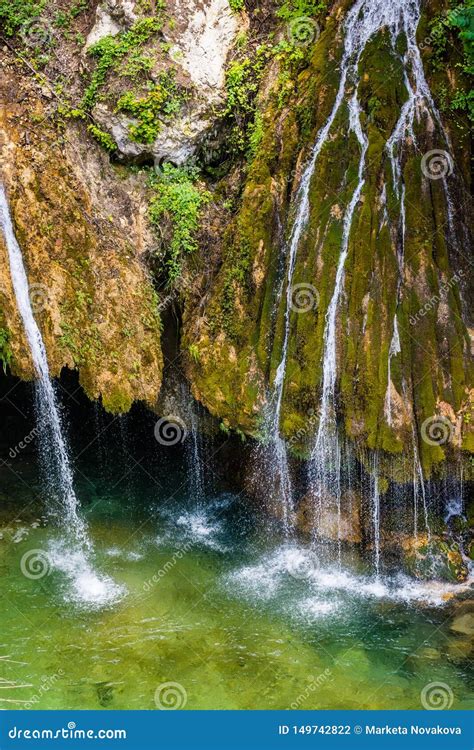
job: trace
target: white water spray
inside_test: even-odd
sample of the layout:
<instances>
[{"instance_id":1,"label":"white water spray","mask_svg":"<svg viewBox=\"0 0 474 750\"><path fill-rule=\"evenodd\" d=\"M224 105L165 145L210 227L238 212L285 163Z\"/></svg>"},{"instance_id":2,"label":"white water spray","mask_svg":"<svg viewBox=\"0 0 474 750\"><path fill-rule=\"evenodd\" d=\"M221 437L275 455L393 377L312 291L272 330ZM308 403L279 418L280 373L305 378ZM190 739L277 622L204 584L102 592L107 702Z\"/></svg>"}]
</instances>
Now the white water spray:
<instances>
[{"instance_id":1,"label":"white water spray","mask_svg":"<svg viewBox=\"0 0 474 750\"><path fill-rule=\"evenodd\" d=\"M375 454L373 465L372 490L372 519L374 543L374 565L377 578L380 572L380 491L379 476L378 459Z\"/></svg>"}]
</instances>

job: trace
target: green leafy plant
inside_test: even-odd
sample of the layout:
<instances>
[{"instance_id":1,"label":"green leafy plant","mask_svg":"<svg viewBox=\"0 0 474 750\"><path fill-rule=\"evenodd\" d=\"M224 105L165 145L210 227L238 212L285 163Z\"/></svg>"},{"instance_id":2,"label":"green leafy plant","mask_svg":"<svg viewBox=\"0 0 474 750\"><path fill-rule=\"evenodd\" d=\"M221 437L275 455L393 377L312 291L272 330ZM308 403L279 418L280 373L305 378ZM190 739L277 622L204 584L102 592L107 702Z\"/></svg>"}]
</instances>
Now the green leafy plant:
<instances>
[{"instance_id":1,"label":"green leafy plant","mask_svg":"<svg viewBox=\"0 0 474 750\"><path fill-rule=\"evenodd\" d=\"M284 0L277 12L277 16L283 20L287 21L291 21L297 18L314 16L321 13L327 9L328 4L327 0Z\"/></svg>"},{"instance_id":2,"label":"green leafy plant","mask_svg":"<svg viewBox=\"0 0 474 750\"><path fill-rule=\"evenodd\" d=\"M195 363L199 363L201 358L200 350L196 344L190 344L188 348L189 353L191 357Z\"/></svg>"},{"instance_id":3,"label":"green leafy plant","mask_svg":"<svg viewBox=\"0 0 474 750\"><path fill-rule=\"evenodd\" d=\"M103 131L97 126L93 124L90 124L87 129L98 143L106 150L111 153L117 150L117 145L113 138L107 133Z\"/></svg>"},{"instance_id":4,"label":"green leafy plant","mask_svg":"<svg viewBox=\"0 0 474 750\"><path fill-rule=\"evenodd\" d=\"M247 152L249 148L255 149L258 139L255 135L255 131L258 124L255 119L256 115L256 104L255 100L266 63L270 56L270 48L264 45L257 48L255 57L247 57L233 61L229 67L226 76L226 103L221 115L229 121L230 127L230 136L228 140L229 151L235 155ZM254 135L252 147L249 142Z\"/></svg>"},{"instance_id":5,"label":"green leafy plant","mask_svg":"<svg viewBox=\"0 0 474 750\"><path fill-rule=\"evenodd\" d=\"M137 119L137 124L131 125L129 129L129 134L133 140L143 143L151 143L156 139L161 125L159 117L169 117L179 111L184 99L184 93L176 83L174 71L168 71L160 74L158 81L150 87L150 91L144 97L137 97L131 92L126 92L117 103L117 110L128 114Z\"/></svg>"},{"instance_id":6,"label":"green leafy plant","mask_svg":"<svg viewBox=\"0 0 474 750\"><path fill-rule=\"evenodd\" d=\"M0 18L2 21L3 30L6 35L11 36L25 24L39 17L46 5L46 0L0 0Z\"/></svg>"},{"instance_id":7,"label":"green leafy plant","mask_svg":"<svg viewBox=\"0 0 474 750\"><path fill-rule=\"evenodd\" d=\"M244 0L229 0L229 4L231 8L234 12L239 12L243 10L245 6Z\"/></svg>"},{"instance_id":8,"label":"green leafy plant","mask_svg":"<svg viewBox=\"0 0 474 750\"><path fill-rule=\"evenodd\" d=\"M99 91L105 83L109 72L115 70L126 56L130 53L137 54L137 49L147 42L153 34L159 31L163 23L158 17L148 17L137 20L129 30L116 36L105 36L89 48L89 54L96 59L96 66L83 98L83 106L87 111L95 104Z\"/></svg>"},{"instance_id":9,"label":"green leafy plant","mask_svg":"<svg viewBox=\"0 0 474 750\"><path fill-rule=\"evenodd\" d=\"M168 280L171 285L181 276L181 263L183 254L192 253L197 249L196 233L198 229L201 210L204 204L208 202L211 197L210 193L199 188L197 184L198 172L196 168L179 168L166 163L161 173L153 176L150 181L154 195L149 206L149 217L152 225L161 228L162 223L168 221L171 226L171 237L166 249L166 261L168 272Z\"/></svg>"},{"instance_id":10,"label":"green leafy plant","mask_svg":"<svg viewBox=\"0 0 474 750\"><path fill-rule=\"evenodd\" d=\"M456 34L462 45L462 60L458 65L467 80L474 74L474 0L465 0L464 3L457 4L447 12L438 15L431 21L429 41L432 52L430 59L430 63L434 70L439 70L443 68L449 41L449 36ZM468 84L457 89L448 105L450 109L454 111L458 110L465 111L473 122L474 120L474 92Z\"/></svg>"}]
</instances>

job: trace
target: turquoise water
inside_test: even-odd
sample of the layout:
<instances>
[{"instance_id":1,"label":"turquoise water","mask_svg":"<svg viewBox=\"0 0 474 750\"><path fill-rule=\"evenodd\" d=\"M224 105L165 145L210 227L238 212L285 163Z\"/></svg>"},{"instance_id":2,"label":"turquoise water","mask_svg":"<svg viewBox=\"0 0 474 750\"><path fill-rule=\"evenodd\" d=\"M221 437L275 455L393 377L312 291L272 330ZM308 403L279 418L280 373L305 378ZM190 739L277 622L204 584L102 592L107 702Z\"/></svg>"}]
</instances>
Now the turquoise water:
<instances>
[{"instance_id":1,"label":"turquoise water","mask_svg":"<svg viewBox=\"0 0 474 750\"><path fill-rule=\"evenodd\" d=\"M241 498L225 492L208 497L200 510L183 489L171 495L148 482L113 485L112 478L83 481L79 493L87 507L94 552L86 561L60 531L39 514L36 503L17 513L31 499L26 490L10 476L9 501L2 505L0 550L2 615L0 646L0 702L4 708L154 709L164 700L186 709L375 708L421 708L421 690L435 682L448 686L448 701L452 708L473 707L468 658L470 647L467 637L450 631L452 616L449 587L417 583L401 576L376 578L353 554L341 564L320 564L316 555L302 545L283 543L278 529L269 529L257 515L252 515Z\"/></svg>"}]
</instances>

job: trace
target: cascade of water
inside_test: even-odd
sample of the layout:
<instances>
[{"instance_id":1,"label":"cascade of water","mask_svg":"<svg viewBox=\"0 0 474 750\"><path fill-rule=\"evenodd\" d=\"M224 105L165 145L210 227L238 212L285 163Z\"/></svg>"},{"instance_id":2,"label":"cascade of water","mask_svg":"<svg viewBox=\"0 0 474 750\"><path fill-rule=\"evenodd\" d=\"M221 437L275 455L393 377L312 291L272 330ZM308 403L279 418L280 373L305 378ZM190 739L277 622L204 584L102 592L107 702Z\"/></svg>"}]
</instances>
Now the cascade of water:
<instances>
[{"instance_id":1,"label":"cascade of water","mask_svg":"<svg viewBox=\"0 0 474 750\"><path fill-rule=\"evenodd\" d=\"M391 384L391 364L392 358L398 355L401 351L400 339L396 314L395 313L393 325L393 332L388 357L388 368L387 387L385 399L384 412L388 426L392 426L392 407Z\"/></svg>"},{"instance_id":2,"label":"cascade of water","mask_svg":"<svg viewBox=\"0 0 474 750\"><path fill-rule=\"evenodd\" d=\"M361 148L358 185L355 190L345 215L343 243L336 276L336 287L326 316L324 373L320 425L313 455L316 465L316 476L324 464L328 464L329 455L323 444L328 427L329 413L333 399L336 374L335 347L335 327L339 298L342 290L349 235L355 208L360 197L363 184L362 176L368 144L359 121L360 108L357 97L358 65L363 52L371 38L384 27L389 27L393 40L403 27L410 35L410 50L419 19L418 0L395 0L389 4L384 0L358 0L348 13L344 23L344 45L338 89L332 109L324 125L318 133L307 164L302 176L295 200L296 211L288 246L284 329L281 359L276 371L272 404L272 434L275 442L282 487L286 492L291 492L287 471L286 448L280 437L279 428L290 333L292 286L298 248L309 217L309 197L311 183L320 153L327 141L336 117L345 98L346 86L348 82L356 86L356 92L349 105L351 130L355 133ZM338 450L334 445L329 452L337 457ZM418 74L420 67L416 59L414 64Z\"/></svg>"},{"instance_id":3,"label":"cascade of water","mask_svg":"<svg viewBox=\"0 0 474 750\"><path fill-rule=\"evenodd\" d=\"M35 319L30 299L29 287L21 250L16 239L11 219L5 190L0 183L0 224L8 251L11 278L18 308L23 324L37 378L35 382L38 424L41 430L41 439L43 446L43 456L48 460L47 473L53 497L60 505L65 528L72 530L77 540L84 544L89 545L84 522L78 514L78 501L74 492L72 471L67 447L62 428L60 413L49 371L46 352L40 331Z\"/></svg>"},{"instance_id":4,"label":"cascade of water","mask_svg":"<svg viewBox=\"0 0 474 750\"><path fill-rule=\"evenodd\" d=\"M341 249L339 257L333 294L327 311L323 343L323 366L322 389L319 423L312 455L311 477L316 495L320 522L323 509L323 494L326 487L331 484L335 494L338 510L341 503L340 458L340 449L337 428L335 406L335 392L337 372L336 329L338 307L344 284L345 266L349 248L349 239L355 210L361 196L365 181L363 176L368 145L368 141L362 130L360 119L360 107L356 90L349 102L349 130L354 133L360 146L360 153L358 171L358 181L344 216Z\"/></svg>"},{"instance_id":5,"label":"cascade of water","mask_svg":"<svg viewBox=\"0 0 474 750\"><path fill-rule=\"evenodd\" d=\"M379 475L378 458L375 453L373 464L372 489L372 519L374 543L374 564L376 575L379 576L380 570L380 498Z\"/></svg>"},{"instance_id":6,"label":"cascade of water","mask_svg":"<svg viewBox=\"0 0 474 750\"><path fill-rule=\"evenodd\" d=\"M425 525L429 540L431 537L431 531L428 518L428 509L425 484L422 465L420 459L417 441L417 434L414 424L412 424L412 436L413 458L413 478L414 508L414 536L417 536L418 497L421 495Z\"/></svg>"},{"instance_id":7,"label":"cascade of water","mask_svg":"<svg viewBox=\"0 0 474 750\"><path fill-rule=\"evenodd\" d=\"M195 409L191 407L191 428L190 441L191 443L188 456L188 460L191 464L189 478L191 496L197 508L202 508L204 503L205 495L205 483L203 453L203 445L202 436L200 431L199 416Z\"/></svg>"},{"instance_id":8,"label":"cascade of water","mask_svg":"<svg viewBox=\"0 0 474 750\"><path fill-rule=\"evenodd\" d=\"M196 509L200 509L204 506L205 494L205 476L203 454L204 449L200 426L199 404L195 402L188 386L183 382L180 387L181 393L181 402L185 409L188 432L185 445L185 454L187 467L188 487L190 496Z\"/></svg>"}]
</instances>

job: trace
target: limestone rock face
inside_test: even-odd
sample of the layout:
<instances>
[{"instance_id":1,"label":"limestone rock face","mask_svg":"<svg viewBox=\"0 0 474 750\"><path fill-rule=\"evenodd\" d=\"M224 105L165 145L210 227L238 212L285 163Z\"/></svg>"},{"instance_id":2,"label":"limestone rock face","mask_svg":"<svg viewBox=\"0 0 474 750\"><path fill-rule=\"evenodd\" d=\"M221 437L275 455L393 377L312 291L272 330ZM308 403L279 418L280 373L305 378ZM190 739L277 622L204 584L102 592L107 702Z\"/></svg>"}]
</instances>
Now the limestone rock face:
<instances>
[{"instance_id":1,"label":"limestone rock face","mask_svg":"<svg viewBox=\"0 0 474 750\"><path fill-rule=\"evenodd\" d=\"M120 32L125 26L130 25L136 20L136 15L134 11L135 4L134 0L106 0L99 3L96 9L94 24L87 37L85 48L87 49L101 39L110 35L114 36Z\"/></svg>"},{"instance_id":2,"label":"limestone rock face","mask_svg":"<svg viewBox=\"0 0 474 750\"><path fill-rule=\"evenodd\" d=\"M111 412L127 411L134 400L142 400L154 407L161 382L162 358L160 344L160 327L156 296L143 260L153 241L146 220L146 206L143 202L143 186L135 179L119 182L99 148L85 142L82 128L71 127L65 139L44 123L45 111L35 89L20 82L13 67L4 67L2 76L0 130L2 173L16 234L25 260L34 312L45 342L51 373L58 376L63 366L78 369L81 383L90 398L100 398ZM0 240L0 297L1 323L10 333L13 373L28 379L34 375L10 280L8 256L4 244ZM40 131L32 128L32 117L43 123Z\"/></svg>"},{"instance_id":3,"label":"limestone rock face","mask_svg":"<svg viewBox=\"0 0 474 750\"><path fill-rule=\"evenodd\" d=\"M156 65L151 74L152 80L163 67L176 71L176 78L187 87L186 101L180 112L170 122L164 119L157 137L151 143L142 143L130 137L130 127L136 122L131 118L118 112L107 102L97 104L93 110L93 116L102 129L110 134L117 143L119 154L129 161L153 158L156 164L166 161L181 165L194 155L215 126L215 108L222 104L225 88L225 70L229 54L235 42L238 32L245 27L245 22L232 12L227 0L174 0L166 6L172 21L164 24L159 38L149 45L148 52L151 57L156 55ZM137 17L134 8L136 4L130 0L110 0L97 6L95 23L88 36L84 52L100 39L126 31ZM159 47L169 50L163 55Z\"/></svg>"}]
</instances>

